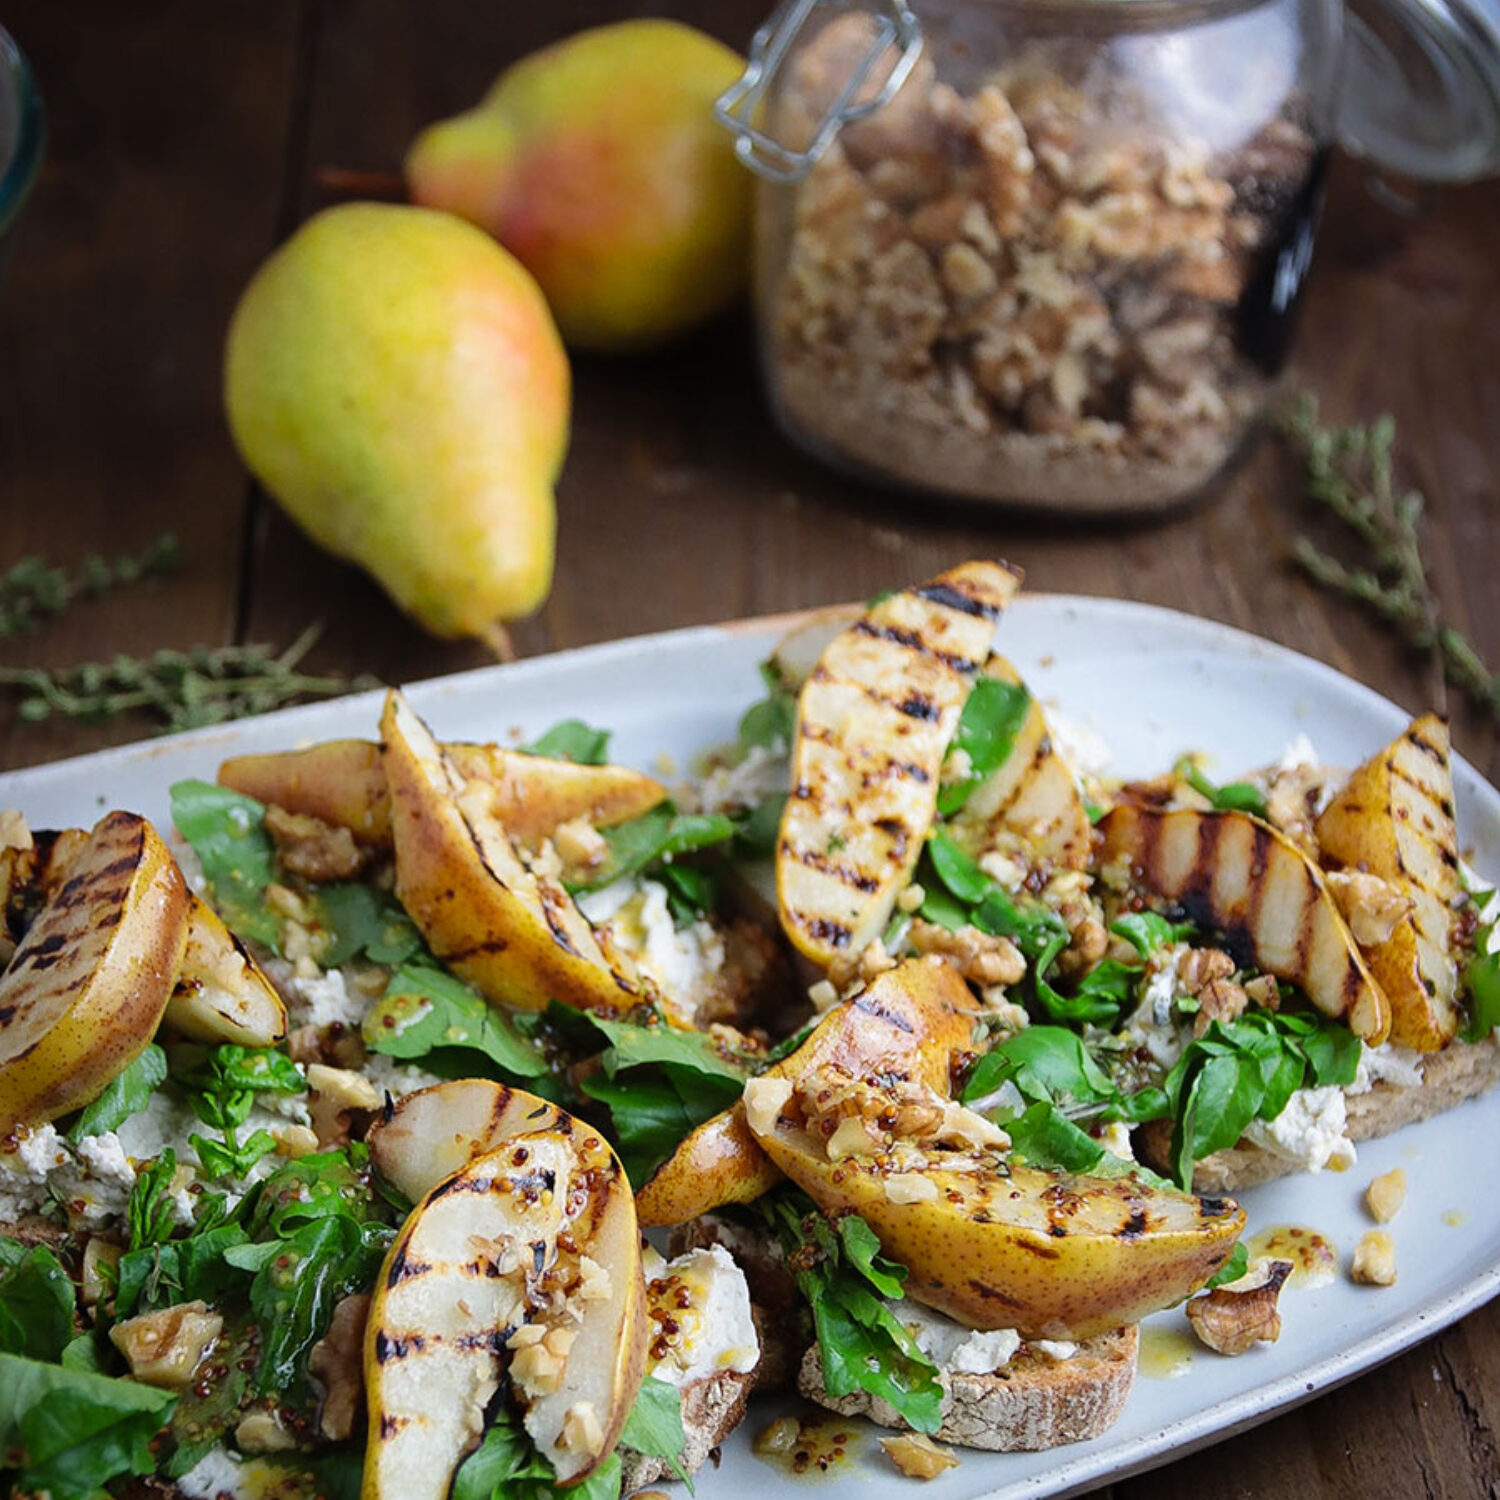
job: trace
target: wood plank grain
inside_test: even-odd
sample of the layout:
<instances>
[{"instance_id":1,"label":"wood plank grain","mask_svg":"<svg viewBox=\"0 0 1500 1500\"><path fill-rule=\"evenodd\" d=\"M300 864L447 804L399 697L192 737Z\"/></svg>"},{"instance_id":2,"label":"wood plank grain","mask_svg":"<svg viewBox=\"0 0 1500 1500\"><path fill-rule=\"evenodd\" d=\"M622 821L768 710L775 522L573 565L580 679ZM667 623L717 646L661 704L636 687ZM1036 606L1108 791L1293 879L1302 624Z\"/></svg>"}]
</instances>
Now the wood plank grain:
<instances>
[{"instance_id":1,"label":"wood plank grain","mask_svg":"<svg viewBox=\"0 0 1500 1500\"><path fill-rule=\"evenodd\" d=\"M251 8L172 3L155 6L148 24L134 9L103 3L62 6L17 0L5 19L36 68L50 117L47 155L0 298L0 464L1 568L32 552L75 566L87 552L134 552L165 530L177 533L186 551L185 568L175 579L79 607L40 635L3 644L0 660L13 665L46 665L230 640L233 632L246 485L224 431L219 394L220 341L235 297L273 233L286 143L296 5L286 0ZM136 718L88 729L62 723L16 727L7 711L0 718L0 764L25 764L137 737L146 730Z\"/></svg>"}]
</instances>

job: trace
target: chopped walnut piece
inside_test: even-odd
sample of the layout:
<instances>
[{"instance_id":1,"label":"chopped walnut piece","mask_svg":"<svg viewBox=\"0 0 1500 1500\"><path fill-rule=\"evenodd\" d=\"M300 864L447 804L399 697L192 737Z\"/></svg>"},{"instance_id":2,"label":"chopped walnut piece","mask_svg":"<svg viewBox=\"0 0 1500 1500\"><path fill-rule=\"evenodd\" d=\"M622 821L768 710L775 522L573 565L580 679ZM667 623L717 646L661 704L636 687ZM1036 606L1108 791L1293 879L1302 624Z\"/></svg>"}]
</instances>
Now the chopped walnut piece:
<instances>
[{"instance_id":1,"label":"chopped walnut piece","mask_svg":"<svg viewBox=\"0 0 1500 1500\"><path fill-rule=\"evenodd\" d=\"M251 1454L270 1454L294 1451L298 1446L296 1436L284 1426L277 1412L270 1410L253 1410L243 1417L234 1430L234 1442L243 1452Z\"/></svg>"},{"instance_id":2,"label":"chopped walnut piece","mask_svg":"<svg viewBox=\"0 0 1500 1500\"><path fill-rule=\"evenodd\" d=\"M368 1293L356 1293L340 1300L335 1306L327 1334L313 1346L308 1359L308 1371L323 1384L323 1397L319 1420L321 1434L332 1441L341 1441L351 1436L364 1392L362 1349L370 1298Z\"/></svg>"},{"instance_id":3,"label":"chopped walnut piece","mask_svg":"<svg viewBox=\"0 0 1500 1500\"><path fill-rule=\"evenodd\" d=\"M1325 874L1325 882L1340 912L1344 916L1357 943L1362 947L1376 947L1387 942L1402 919L1413 912L1415 904L1412 897L1378 876L1358 871L1332 871Z\"/></svg>"},{"instance_id":4,"label":"chopped walnut piece","mask_svg":"<svg viewBox=\"0 0 1500 1500\"><path fill-rule=\"evenodd\" d=\"M907 1433L895 1437L881 1438L879 1442L899 1471L906 1477L929 1480L958 1465L959 1459L949 1450L941 1447L925 1434Z\"/></svg>"},{"instance_id":5,"label":"chopped walnut piece","mask_svg":"<svg viewBox=\"0 0 1500 1500\"><path fill-rule=\"evenodd\" d=\"M1199 1008L1194 1020L1194 1036L1202 1036L1214 1021L1228 1023L1238 1018L1244 1011L1248 1003L1247 993L1242 986L1228 979L1215 979L1203 988L1197 996Z\"/></svg>"},{"instance_id":6,"label":"chopped walnut piece","mask_svg":"<svg viewBox=\"0 0 1500 1500\"><path fill-rule=\"evenodd\" d=\"M341 1109L377 1109L381 1103L381 1096L367 1077L350 1069L334 1068L318 1062L307 1066L306 1073L309 1090Z\"/></svg>"},{"instance_id":7,"label":"chopped walnut piece","mask_svg":"<svg viewBox=\"0 0 1500 1500\"><path fill-rule=\"evenodd\" d=\"M263 825L274 842L283 867L313 882L328 882L353 878L363 869L370 853L358 847L349 829L328 824L313 816L289 812L274 805L267 805Z\"/></svg>"},{"instance_id":8,"label":"chopped walnut piece","mask_svg":"<svg viewBox=\"0 0 1500 1500\"><path fill-rule=\"evenodd\" d=\"M774 1129L777 1118L792 1096L793 1084L789 1079L763 1075L747 1081L742 1095L747 1118L753 1131L764 1135Z\"/></svg>"},{"instance_id":9,"label":"chopped walnut piece","mask_svg":"<svg viewBox=\"0 0 1500 1500\"><path fill-rule=\"evenodd\" d=\"M1184 992L1196 997L1210 984L1218 980L1231 978L1236 970L1236 964L1229 954L1219 949L1188 948L1178 956L1176 967L1177 976Z\"/></svg>"},{"instance_id":10,"label":"chopped walnut piece","mask_svg":"<svg viewBox=\"0 0 1500 1500\"><path fill-rule=\"evenodd\" d=\"M587 870L595 867L603 861L609 849L608 840L584 817L579 817L557 826L553 833L553 841L558 855L569 870Z\"/></svg>"},{"instance_id":11,"label":"chopped walnut piece","mask_svg":"<svg viewBox=\"0 0 1500 1500\"><path fill-rule=\"evenodd\" d=\"M1382 1230L1372 1230L1363 1235L1355 1248L1350 1269L1351 1278L1357 1283L1376 1286L1391 1286L1397 1279L1392 1235Z\"/></svg>"},{"instance_id":12,"label":"chopped walnut piece","mask_svg":"<svg viewBox=\"0 0 1500 1500\"><path fill-rule=\"evenodd\" d=\"M1405 1171L1398 1167L1373 1179L1368 1187L1365 1199L1368 1210L1377 1222L1384 1224L1394 1218L1404 1204L1407 1188Z\"/></svg>"},{"instance_id":13,"label":"chopped walnut piece","mask_svg":"<svg viewBox=\"0 0 1500 1500\"><path fill-rule=\"evenodd\" d=\"M953 932L940 925L918 919L913 921L908 938L910 944L919 954L933 954L951 964L963 977L983 986L1017 983L1026 974L1025 958L1010 939L982 932L973 926L965 926Z\"/></svg>"},{"instance_id":14,"label":"chopped walnut piece","mask_svg":"<svg viewBox=\"0 0 1500 1500\"><path fill-rule=\"evenodd\" d=\"M1218 1353L1235 1356L1245 1353L1257 1342L1276 1342L1281 1331L1281 1320L1277 1306L1280 1291L1293 1270L1293 1262L1277 1259L1261 1260L1244 1276L1189 1301L1184 1309L1199 1340Z\"/></svg>"}]
</instances>

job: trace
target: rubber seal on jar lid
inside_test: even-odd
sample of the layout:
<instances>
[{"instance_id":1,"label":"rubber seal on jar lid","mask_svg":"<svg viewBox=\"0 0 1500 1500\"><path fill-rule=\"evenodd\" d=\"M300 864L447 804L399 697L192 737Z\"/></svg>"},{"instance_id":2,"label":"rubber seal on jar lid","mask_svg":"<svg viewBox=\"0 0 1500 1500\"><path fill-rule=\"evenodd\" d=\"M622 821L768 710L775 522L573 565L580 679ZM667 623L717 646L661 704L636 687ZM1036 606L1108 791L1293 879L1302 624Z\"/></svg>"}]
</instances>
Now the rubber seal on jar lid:
<instances>
[{"instance_id":1,"label":"rubber seal on jar lid","mask_svg":"<svg viewBox=\"0 0 1500 1500\"><path fill-rule=\"evenodd\" d=\"M1500 0L1348 0L1345 19L1343 91L1336 130L1342 146L1384 170L1428 183L1461 183L1500 172Z\"/></svg>"}]
</instances>

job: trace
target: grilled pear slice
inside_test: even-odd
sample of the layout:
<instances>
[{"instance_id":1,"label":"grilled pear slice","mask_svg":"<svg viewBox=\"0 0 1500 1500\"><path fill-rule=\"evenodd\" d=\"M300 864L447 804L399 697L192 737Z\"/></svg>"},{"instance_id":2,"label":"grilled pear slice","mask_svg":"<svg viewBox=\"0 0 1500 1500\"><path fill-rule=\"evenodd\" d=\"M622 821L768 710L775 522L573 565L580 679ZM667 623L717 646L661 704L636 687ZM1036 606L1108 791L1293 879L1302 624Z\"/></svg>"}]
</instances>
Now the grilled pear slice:
<instances>
[{"instance_id":1,"label":"grilled pear slice","mask_svg":"<svg viewBox=\"0 0 1500 1500\"><path fill-rule=\"evenodd\" d=\"M1359 1038L1375 1046L1390 1034L1390 1003L1368 968L1317 867L1289 838L1259 819L1239 811L1158 810L1127 804L1115 807L1101 820L1102 862L1127 861L1132 884L1165 899L1202 926L1219 931L1259 969L1300 988L1318 1010L1344 1021Z\"/></svg>"},{"instance_id":2,"label":"grilled pear slice","mask_svg":"<svg viewBox=\"0 0 1500 1500\"><path fill-rule=\"evenodd\" d=\"M561 824L582 817L600 828L641 816L666 798L666 788L645 774L616 765L588 766L486 744L452 743L442 747L463 778L490 783L496 790L495 811L513 838L526 845L536 844ZM378 744L348 738L322 743L299 751L233 758L221 764L218 783L262 802L348 829L359 844L388 849L392 843L390 799Z\"/></svg>"},{"instance_id":3,"label":"grilled pear slice","mask_svg":"<svg viewBox=\"0 0 1500 1500\"><path fill-rule=\"evenodd\" d=\"M72 828L61 830L39 830L28 833L29 843L8 845L0 851L0 944L10 951L20 942L33 920L64 880L69 866L89 837L86 830Z\"/></svg>"},{"instance_id":4,"label":"grilled pear slice","mask_svg":"<svg viewBox=\"0 0 1500 1500\"><path fill-rule=\"evenodd\" d=\"M839 605L809 612L800 618L778 641L771 654L770 661L782 686L792 692L799 692L816 667L820 658L836 637L852 625L864 612L859 605Z\"/></svg>"},{"instance_id":5,"label":"grilled pear slice","mask_svg":"<svg viewBox=\"0 0 1500 1500\"><path fill-rule=\"evenodd\" d=\"M976 1014L973 994L952 967L935 959L911 959L877 977L866 989L830 1010L799 1048L760 1076L791 1079L819 1066L837 1066L858 1077L884 1076L917 1081L945 1096L949 1093L952 1057L974 1047ZM683 1223L726 1203L749 1202L774 1186L781 1174L756 1141L742 1100L692 1131L636 1195L641 1223L658 1227Z\"/></svg>"},{"instance_id":6,"label":"grilled pear slice","mask_svg":"<svg viewBox=\"0 0 1500 1500\"><path fill-rule=\"evenodd\" d=\"M0 979L0 1130L43 1123L91 1102L142 1050L153 1036L169 999L185 946L190 902L185 882L167 847L148 822L132 813L110 812L93 829L68 866L65 877L30 926Z\"/></svg>"},{"instance_id":7,"label":"grilled pear slice","mask_svg":"<svg viewBox=\"0 0 1500 1500\"><path fill-rule=\"evenodd\" d=\"M541 1130L572 1129L572 1117L539 1096L484 1079L453 1079L406 1095L370 1127L367 1139L372 1161L379 1172L413 1203L426 1195L437 1183L515 1135Z\"/></svg>"},{"instance_id":8,"label":"grilled pear slice","mask_svg":"<svg viewBox=\"0 0 1500 1500\"><path fill-rule=\"evenodd\" d=\"M827 646L799 695L790 794L781 820L776 857L779 908L784 929L797 950L824 968L840 953L858 953L885 929L900 890L908 883L936 814L939 774L971 685L989 654L1000 614L1020 585L1020 573L1001 562L976 561L960 565L926 584L882 598Z\"/></svg>"},{"instance_id":9,"label":"grilled pear slice","mask_svg":"<svg viewBox=\"0 0 1500 1500\"><path fill-rule=\"evenodd\" d=\"M363 1500L443 1500L460 1462L482 1435L487 1407L505 1379L523 1410L523 1425L563 1486L591 1475L612 1451L641 1384L648 1335L637 1223L626 1175L602 1139L567 1116L558 1128L521 1133L440 1181L419 1203L390 1249L375 1286L366 1332L365 1357L369 1429L363 1485Z\"/></svg>"},{"instance_id":10,"label":"grilled pear slice","mask_svg":"<svg viewBox=\"0 0 1500 1500\"><path fill-rule=\"evenodd\" d=\"M1460 894L1458 841L1454 813L1448 725L1439 716L1430 713L1415 720L1402 735L1357 769L1317 820L1315 832L1324 862L1331 867L1362 871L1381 878L1412 900L1412 912L1398 920L1388 940L1363 950L1370 968L1391 1003L1391 1042L1425 1051L1438 1050L1456 1034L1458 973L1452 950L1454 905Z\"/></svg>"},{"instance_id":11,"label":"grilled pear slice","mask_svg":"<svg viewBox=\"0 0 1500 1500\"><path fill-rule=\"evenodd\" d=\"M285 1004L254 958L211 908L195 896L191 896L184 954L165 1013L165 1021L188 1039L208 1044L232 1043L254 1048L274 1047L286 1037L288 1022Z\"/></svg>"},{"instance_id":12,"label":"grilled pear slice","mask_svg":"<svg viewBox=\"0 0 1500 1500\"><path fill-rule=\"evenodd\" d=\"M1094 1179L1013 1164L1001 1147L979 1144L983 1134L961 1118L973 1112L946 1106L947 1122L929 1126L929 1139L843 1155L846 1130L833 1128L825 1109L833 1097L843 1119L888 1120L921 1108L909 1091L837 1078L836 1069L808 1072L790 1092L778 1111L748 1111L758 1142L780 1169L828 1213L857 1212L877 1234L885 1253L908 1268L904 1293L974 1329L1014 1328L1028 1338L1085 1339L1139 1320L1192 1294L1226 1261L1246 1222L1237 1204L1150 1186L1134 1176Z\"/></svg>"},{"instance_id":13,"label":"grilled pear slice","mask_svg":"<svg viewBox=\"0 0 1500 1500\"><path fill-rule=\"evenodd\" d=\"M1091 824L1073 772L1053 746L1042 708L1033 695L1009 755L973 792L949 824L954 836L976 860L992 849L1003 851L1018 837L1040 859L1062 869L1085 870L1091 857ZM985 664L985 676L1018 687L1025 686L1012 664L996 655Z\"/></svg>"},{"instance_id":14,"label":"grilled pear slice","mask_svg":"<svg viewBox=\"0 0 1500 1500\"><path fill-rule=\"evenodd\" d=\"M390 791L396 895L436 955L492 1002L524 1010L543 1010L552 999L581 1010L625 1011L641 1003L639 982L621 957L607 958L594 933L559 880L526 864L498 812L493 784L466 778L398 692L391 692L382 717L383 762Z\"/></svg>"}]
</instances>

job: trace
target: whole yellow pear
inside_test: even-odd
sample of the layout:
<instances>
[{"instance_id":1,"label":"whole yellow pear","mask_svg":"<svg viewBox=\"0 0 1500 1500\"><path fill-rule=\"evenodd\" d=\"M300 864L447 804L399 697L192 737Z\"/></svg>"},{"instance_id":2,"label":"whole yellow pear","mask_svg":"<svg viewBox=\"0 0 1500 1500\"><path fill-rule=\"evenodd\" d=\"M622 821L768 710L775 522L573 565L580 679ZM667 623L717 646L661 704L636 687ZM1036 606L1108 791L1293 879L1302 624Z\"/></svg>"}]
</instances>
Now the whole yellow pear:
<instances>
[{"instance_id":1,"label":"whole yellow pear","mask_svg":"<svg viewBox=\"0 0 1500 1500\"><path fill-rule=\"evenodd\" d=\"M632 20L588 30L539 51L505 71L476 109L427 128L411 147L404 166L413 202L454 212L489 231L527 266L543 288L567 343L577 348L613 352L659 344L721 310L742 290L748 261L751 181L735 157L730 136L713 121L713 101L741 72L743 60L727 47L688 26L664 20Z\"/></svg>"},{"instance_id":2,"label":"whole yellow pear","mask_svg":"<svg viewBox=\"0 0 1500 1500\"><path fill-rule=\"evenodd\" d=\"M494 638L496 622L529 614L546 598L552 579L555 525L554 485L567 445L570 380L568 362L544 298L527 270L488 236L454 216L397 204L352 203L326 210L304 224L258 271L233 314L226 350L225 399L232 435L247 466L316 543L368 570L399 605L437 635Z\"/></svg>"}]
</instances>

